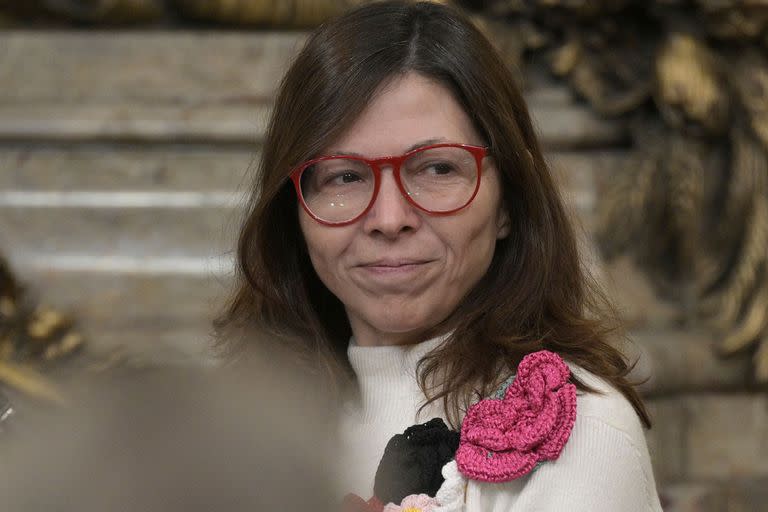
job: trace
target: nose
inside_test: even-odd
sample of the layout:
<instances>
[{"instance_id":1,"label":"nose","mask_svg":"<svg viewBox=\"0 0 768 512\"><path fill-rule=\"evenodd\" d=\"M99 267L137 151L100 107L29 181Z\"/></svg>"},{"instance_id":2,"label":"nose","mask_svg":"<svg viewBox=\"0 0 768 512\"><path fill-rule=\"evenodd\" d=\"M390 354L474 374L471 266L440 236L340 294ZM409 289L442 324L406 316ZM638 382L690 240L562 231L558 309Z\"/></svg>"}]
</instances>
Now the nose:
<instances>
[{"instance_id":1,"label":"nose","mask_svg":"<svg viewBox=\"0 0 768 512\"><path fill-rule=\"evenodd\" d=\"M363 219L363 229L369 234L382 236L388 239L394 239L402 234L417 230L421 223L421 217L414 206L406 199L397 184L392 167L381 168L381 180L378 193L371 208Z\"/></svg>"}]
</instances>

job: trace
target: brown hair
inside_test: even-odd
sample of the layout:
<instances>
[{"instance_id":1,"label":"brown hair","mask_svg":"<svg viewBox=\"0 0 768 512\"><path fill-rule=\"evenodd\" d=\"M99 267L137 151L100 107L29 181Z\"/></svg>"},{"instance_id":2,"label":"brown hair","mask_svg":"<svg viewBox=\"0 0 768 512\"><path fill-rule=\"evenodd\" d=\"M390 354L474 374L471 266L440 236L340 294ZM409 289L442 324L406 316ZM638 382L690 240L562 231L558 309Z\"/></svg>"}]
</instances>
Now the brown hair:
<instances>
[{"instance_id":1,"label":"brown hair","mask_svg":"<svg viewBox=\"0 0 768 512\"><path fill-rule=\"evenodd\" d=\"M525 103L511 73L487 39L459 11L433 2L373 2L315 29L283 79L274 106L249 207L238 244L238 282L229 307L216 323L220 345L234 356L261 342L293 350L316 370L325 370L337 385L354 378L345 354L351 333L344 307L314 273L299 226L297 200L287 177L294 166L316 155L344 134L383 85L406 72L416 72L449 88L486 141L501 177L504 204L511 220L510 236L498 241L490 268L438 331L451 332L447 342L420 361L420 384L430 402L441 398L452 424L477 394L487 396L527 353L545 348L607 380L628 398L647 427L651 422L638 394L626 377L631 368L621 353L607 342L617 326L610 306L580 263L574 231L544 159ZM595 391L575 379L578 389Z\"/></svg>"}]
</instances>

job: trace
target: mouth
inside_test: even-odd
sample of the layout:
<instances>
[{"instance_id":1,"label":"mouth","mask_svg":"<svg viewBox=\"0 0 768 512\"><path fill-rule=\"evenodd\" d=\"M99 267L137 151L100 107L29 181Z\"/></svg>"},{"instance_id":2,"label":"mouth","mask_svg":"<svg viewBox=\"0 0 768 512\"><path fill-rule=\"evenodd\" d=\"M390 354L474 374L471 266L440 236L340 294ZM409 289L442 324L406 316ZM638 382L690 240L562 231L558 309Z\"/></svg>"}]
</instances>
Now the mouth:
<instances>
[{"instance_id":1,"label":"mouth","mask_svg":"<svg viewBox=\"0 0 768 512\"><path fill-rule=\"evenodd\" d=\"M426 271L429 265L435 260L406 258L384 259L368 262L358 266L358 269L370 278L375 280L384 279L390 280L395 279L399 280L401 279L412 280Z\"/></svg>"},{"instance_id":2,"label":"mouth","mask_svg":"<svg viewBox=\"0 0 768 512\"><path fill-rule=\"evenodd\" d=\"M374 290L379 293L411 293L415 287L421 287L428 281L435 278L437 268L435 264L437 260L431 259L401 258L386 258L367 262L357 266L355 274L361 286Z\"/></svg>"},{"instance_id":3,"label":"mouth","mask_svg":"<svg viewBox=\"0 0 768 512\"><path fill-rule=\"evenodd\" d=\"M357 266L368 269L392 270L414 268L430 263L433 260L419 259L384 259L358 265Z\"/></svg>"}]
</instances>

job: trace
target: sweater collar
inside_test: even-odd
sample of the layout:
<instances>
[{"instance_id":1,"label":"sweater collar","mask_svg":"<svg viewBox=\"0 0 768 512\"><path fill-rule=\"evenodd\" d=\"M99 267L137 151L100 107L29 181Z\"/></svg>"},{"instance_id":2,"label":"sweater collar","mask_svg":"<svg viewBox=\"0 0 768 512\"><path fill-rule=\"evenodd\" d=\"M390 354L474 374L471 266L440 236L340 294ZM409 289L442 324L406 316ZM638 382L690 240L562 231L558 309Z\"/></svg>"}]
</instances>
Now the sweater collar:
<instances>
[{"instance_id":1,"label":"sweater collar","mask_svg":"<svg viewBox=\"0 0 768 512\"><path fill-rule=\"evenodd\" d=\"M441 344L449 335L442 335L417 344L390 346L360 346L356 344L354 337L350 339L347 352L349 361L357 377L369 377L385 375L395 372L401 374L412 374L415 370L419 360Z\"/></svg>"}]
</instances>

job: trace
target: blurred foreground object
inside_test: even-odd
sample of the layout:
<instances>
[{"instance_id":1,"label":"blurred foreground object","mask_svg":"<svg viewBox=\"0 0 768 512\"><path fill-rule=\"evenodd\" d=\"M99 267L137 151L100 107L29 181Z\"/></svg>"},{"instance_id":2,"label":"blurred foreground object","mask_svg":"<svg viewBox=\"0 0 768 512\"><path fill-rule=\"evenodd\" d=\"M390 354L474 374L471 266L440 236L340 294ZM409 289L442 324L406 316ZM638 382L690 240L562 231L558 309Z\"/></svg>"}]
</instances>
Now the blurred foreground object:
<instances>
[{"instance_id":1,"label":"blurred foreground object","mask_svg":"<svg viewBox=\"0 0 768 512\"><path fill-rule=\"evenodd\" d=\"M5 511L54 510L62 512L145 511L181 512L240 511L319 511L332 510L327 455L332 452L333 440L329 435L332 415L325 401L317 399L317 385L272 362L269 370L266 365L255 368L251 375L236 377L190 369L147 370L118 376L101 375L82 380L78 389L72 389L73 407L46 411L26 417L22 428L14 429L8 443L0 442L0 493Z\"/></svg>"}]
</instances>

